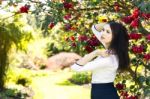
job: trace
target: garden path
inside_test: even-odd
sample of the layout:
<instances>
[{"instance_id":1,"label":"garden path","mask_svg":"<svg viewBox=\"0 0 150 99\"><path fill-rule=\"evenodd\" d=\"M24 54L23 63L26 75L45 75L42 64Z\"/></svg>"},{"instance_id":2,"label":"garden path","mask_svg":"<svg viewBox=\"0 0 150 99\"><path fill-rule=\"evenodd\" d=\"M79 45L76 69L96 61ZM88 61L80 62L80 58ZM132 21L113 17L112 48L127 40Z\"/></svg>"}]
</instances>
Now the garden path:
<instances>
[{"instance_id":1,"label":"garden path","mask_svg":"<svg viewBox=\"0 0 150 99\"><path fill-rule=\"evenodd\" d=\"M45 71L49 75L38 77L34 77L33 80L32 85L31 85L33 89L35 94L34 93L34 98L32 99L90 99L90 86L84 85L85 86L71 85L60 85L60 83L66 80L67 80L67 78L71 77L72 72L67 71L63 70L65 71L50 72L52 71Z\"/></svg>"}]
</instances>

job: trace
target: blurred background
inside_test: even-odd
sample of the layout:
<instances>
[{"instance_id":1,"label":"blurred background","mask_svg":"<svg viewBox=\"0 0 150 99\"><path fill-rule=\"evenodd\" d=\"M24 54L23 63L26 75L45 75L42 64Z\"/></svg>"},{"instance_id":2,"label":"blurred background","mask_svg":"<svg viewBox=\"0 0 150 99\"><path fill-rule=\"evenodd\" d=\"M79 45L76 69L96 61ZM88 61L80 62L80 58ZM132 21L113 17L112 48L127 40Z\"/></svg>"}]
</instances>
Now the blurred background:
<instances>
[{"instance_id":1,"label":"blurred background","mask_svg":"<svg viewBox=\"0 0 150 99\"><path fill-rule=\"evenodd\" d=\"M90 90L91 72L86 72L78 73L71 70L70 67L76 60L98 48L103 49L102 45L93 34L91 30L91 25L101 22L106 22L112 20L119 22L125 25L128 30L130 41L129 53L131 60L131 67L129 71L121 74L118 72L115 82L115 86L118 90L118 94L124 99L149 99L150 95L150 25L150 1L148 0L75 0L0 0L0 99L61 99L90 99Z\"/></svg>"}]
</instances>

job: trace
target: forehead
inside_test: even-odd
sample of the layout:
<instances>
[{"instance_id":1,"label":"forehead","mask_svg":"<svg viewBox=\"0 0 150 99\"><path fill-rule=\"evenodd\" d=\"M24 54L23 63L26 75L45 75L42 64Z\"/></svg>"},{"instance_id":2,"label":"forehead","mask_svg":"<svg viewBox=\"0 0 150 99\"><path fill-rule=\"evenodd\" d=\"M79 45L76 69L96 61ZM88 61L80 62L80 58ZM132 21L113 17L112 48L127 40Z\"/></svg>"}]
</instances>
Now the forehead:
<instances>
[{"instance_id":1,"label":"forehead","mask_svg":"<svg viewBox=\"0 0 150 99\"><path fill-rule=\"evenodd\" d=\"M111 29L109 24L106 24L106 26L105 24L103 28L108 30L112 30Z\"/></svg>"}]
</instances>

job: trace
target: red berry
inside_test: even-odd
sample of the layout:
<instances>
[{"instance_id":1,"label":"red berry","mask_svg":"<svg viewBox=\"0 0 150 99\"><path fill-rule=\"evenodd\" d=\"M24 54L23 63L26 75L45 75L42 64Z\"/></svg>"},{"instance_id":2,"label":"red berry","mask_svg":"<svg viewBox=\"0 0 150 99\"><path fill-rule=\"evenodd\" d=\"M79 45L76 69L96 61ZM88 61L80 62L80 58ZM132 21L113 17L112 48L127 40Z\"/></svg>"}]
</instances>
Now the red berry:
<instances>
[{"instance_id":1,"label":"red berry","mask_svg":"<svg viewBox=\"0 0 150 99\"><path fill-rule=\"evenodd\" d=\"M150 18L150 13L142 13L142 17L147 20Z\"/></svg>"},{"instance_id":2,"label":"red berry","mask_svg":"<svg viewBox=\"0 0 150 99\"><path fill-rule=\"evenodd\" d=\"M115 11L117 12L121 9L120 8L119 6L114 6Z\"/></svg>"},{"instance_id":3,"label":"red berry","mask_svg":"<svg viewBox=\"0 0 150 99\"><path fill-rule=\"evenodd\" d=\"M127 91L121 91L121 96L122 96L127 98L129 94L128 93Z\"/></svg>"},{"instance_id":4,"label":"red berry","mask_svg":"<svg viewBox=\"0 0 150 99\"><path fill-rule=\"evenodd\" d=\"M120 3L116 2L115 1L114 6L119 6L119 4Z\"/></svg>"},{"instance_id":5,"label":"red berry","mask_svg":"<svg viewBox=\"0 0 150 99\"><path fill-rule=\"evenodd\" d=\"M150 35L149 33L146 37L147 40L150 41Z\"/></svg>"},{"instance_id":6,"label":"red berry","mask_svg":"<svg viewBox=\"0 0 150 99\"><path fill-rule=\"evenodd\" d=\"M126 16L121 19L124 23L128 24L132 22L133 21L133 17L131 16Z\"/></svg>"},{"instance_id":7,"label":"red berry","mask_svg":"<svg viewBox=\"0 0 150 99\"><path fill-rule=\"evenodd\" d=\"M143 58L148 61L149 59L150 61L150 53L146 54L144 54Z\"/></svg>"},{"instance_id":8,"label":"red berry","mask_svg":"<svg viewBox=\"0 0 150 99\"><path fill-rule=\"evenodd\" d=\"M144 46L142 45L138 46L132 46L132 49L133 53L137 54L136 53L138 54L139 52L139 54L143 52L144 50Z\"/></svg>"},{"instance_id":9,"label":"red berry","mask_svg":"<svg viewBox=\"0 0 150 99\"><path fill-rule=\"evenodd\" d=\"M138 18L138 17L140 14L140 10L137 8L135 8L132 14L133 19L134 18Z\"/></svg>"},{"instance_id":10,"label":"red berry","mask_svg":"<svg viewBox=\"0 0 150 99\"><path fill-rule=\"evenodd\" d=\"M77 46L75 42L74 41L71 45L72 47L76 47Z\"/></svg>"},{"instance_id":11,"label":"red berry","mask_svg":"<svg viewBox=\"0 0 150 99\"><path fill-rule=\"evenodd\" d=\"M139 25L139 19L134 19L131 23L130 25L134 28L137 28Z\"/></svg>"},{"instance_id":12,"label":"red berry","mask_svg":"<svg viewBox=\"0 0 150 99\"><path fill-rule=\"evenodd\" d=\"M75 37L73 36L71 36L70 39L71 41L75 41Z\"/></svg>"},{"instance_id":13,"label":"red berry","mask_svg":"<svg viewBox=\"0 0 150 99\"><path fill-rule=\"evenodd\" d=\"M21 7L19 12L22 13L28 13L29 7L30 6L26 5Z\"/></svg>"},{"instance_id":14,"label":"red berry","mask_svg":"<svg viewBox=\"0 0 150 99\"><path fill-rule=\"evenodd\" d=\"M100 43L98 39L94 36L91 37L91 38L87 40L87 43L91 46L99 46Z\"/></svg>"},{"instance_id":15,"label":"red berry","mask_svg":"<svg viewBox=\"0 0 150 99\"><path fill-rule=\"evenodd\" d=\"M85 35L80 35L78 38L78 40L82 42L83 41L85 41L89 38Z\"/></svg>"},{"instance_id":16,"label":"red berry","mask_svg":"<svg viewBox=\"0 0 150 99\"><path fill-rule=\"evenodd\" d=\"M126 85L120 83L116 84L116 88L119 90L122 90L126 87L124 86Z\"/></svg>"},{"instance_id":17,"label":"red berry","mask_svg":"<svg viewBox=\"0 0 150 99\"><path fill-rule=\"evenodd\" d=\"M47 26L51 29L56 25L52 22L53 23L51 23Z\"/></svg>"},{"instance_id":18,"label":"red berry","mask_svg":"<svg viewBox=\"0 0 150 99\"><path fill-rule=\"evenodd\" d=\"M78 28L73 27L69 28L74 31Z\"/></svg>"},{"instance_id":19,"label":"red berry","mask_svg":"<svg viewBox=\"0 0 150 99\"><path fill-rule=\"evenodd\" d=\"M65 24L65 27L64 28L66 31L71 30L72 26L69 24Z\"/></svg>"},{"instance_id":20,"label":"red berry","mask_svg":"<svg viewBox=\"0 0 150 99\"><path fill-rule=\"evenodd\" d=\"M141 38L142 38L142 34L134 33L130 33L129 36L130 39L134 39L137 40Z\"/></svg>"},{"instance_id":21,"label":"red berry","mask_svg":"<svg viewBox=\"0 0 150 99\"><path fill-rule=\"evenodd\" d=\"M66 14L64 17L64 19L69 20L71 18L71 14Z\"/></svg>"},{"instance_id":22,"label":"red berry","mask_svg":"<svg viewBox=\"0 0 150 99\"><path fill-rule=\"evenodd\" d=\"M85 50L90 53L91 52L94 50L92 47L87 45L86 47L85 45Z\"/></svg>"},{"instance_id":23,"label":"red berry","mask_svg":"<svg viewBox=\"0 0 150 99\"><path fill-rule=\"evenodd\" d=\"M73 4L72 3L64 2L63 4L65 9L69 9L73 8Z\"/></svg>"}]
</instances>

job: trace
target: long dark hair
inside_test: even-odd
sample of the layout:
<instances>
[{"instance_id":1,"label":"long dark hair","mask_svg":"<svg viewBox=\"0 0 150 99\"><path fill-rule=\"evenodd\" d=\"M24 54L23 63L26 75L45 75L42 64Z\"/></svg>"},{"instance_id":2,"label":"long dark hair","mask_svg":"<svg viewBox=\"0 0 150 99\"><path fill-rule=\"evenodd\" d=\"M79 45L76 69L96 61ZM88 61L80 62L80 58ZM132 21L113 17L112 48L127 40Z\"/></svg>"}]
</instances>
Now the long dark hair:
<instances>
[{"instance_id":1,"label":"long dark hair","mask_svg":"<svg viewBox=\"0 0 150 99\"><path fill-rule=\"evenodd\" d=\"M119 61L119 65L118 70L123 71L128 70L130 62L129 54L128 53L129 41L129 37L127 31L127 29L120 23L113 21L109 21L108 24L109 24L112 31L113 36L112 39L111 43L110 44L109 49L110 49L114 50L117 56Z\"/></svg>"}]
</instances>

